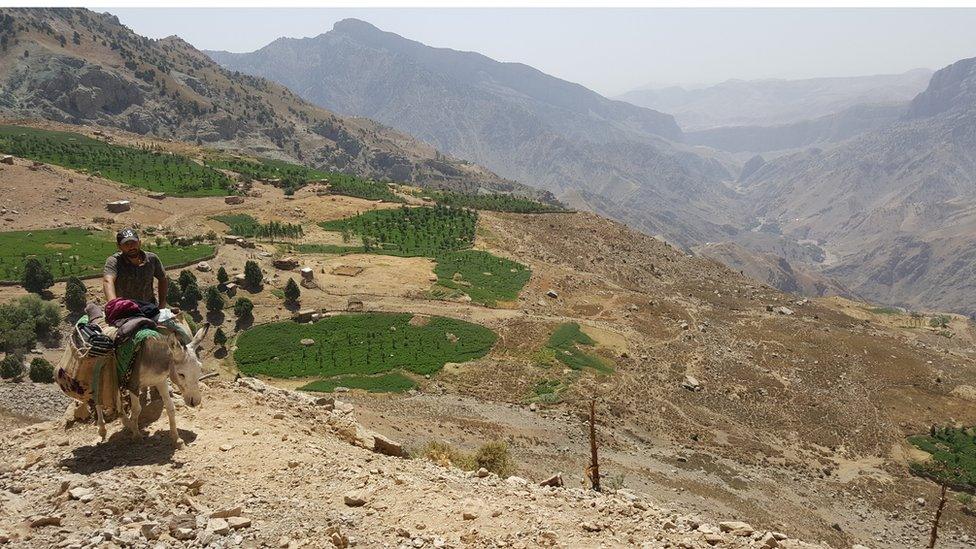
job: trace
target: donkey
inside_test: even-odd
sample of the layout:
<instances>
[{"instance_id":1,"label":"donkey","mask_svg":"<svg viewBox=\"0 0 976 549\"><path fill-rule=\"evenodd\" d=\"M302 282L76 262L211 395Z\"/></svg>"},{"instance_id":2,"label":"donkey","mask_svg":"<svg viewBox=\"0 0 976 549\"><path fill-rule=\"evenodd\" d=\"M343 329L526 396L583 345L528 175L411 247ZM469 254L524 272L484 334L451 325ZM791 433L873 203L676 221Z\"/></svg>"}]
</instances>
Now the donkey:
<instances>
[{"instance_id":1,"label":"donkey","mask_svg":"<svg viewBox=\"0 0 976 549\"><path fill-rule=\"evenodd\" d=\"M197 354L199 346L211 326L206 322L196 333L189 344L183 346L174 333L164 332L161 337L145 339L133 360L132 372L128 386L130 407L130 413L128 417L120 413L120 418L135 439L142 439L138 421L141 411L140 392L147 388L155 388L160 396L168 415L170 434L173 444L179 447L181 443L175 421L175 408L170 395L168 381L172 382L181 392L185 403L192 408L199 405L202 399L199 383L202 373L202 364Z\"/></svg>"}]
</instances>

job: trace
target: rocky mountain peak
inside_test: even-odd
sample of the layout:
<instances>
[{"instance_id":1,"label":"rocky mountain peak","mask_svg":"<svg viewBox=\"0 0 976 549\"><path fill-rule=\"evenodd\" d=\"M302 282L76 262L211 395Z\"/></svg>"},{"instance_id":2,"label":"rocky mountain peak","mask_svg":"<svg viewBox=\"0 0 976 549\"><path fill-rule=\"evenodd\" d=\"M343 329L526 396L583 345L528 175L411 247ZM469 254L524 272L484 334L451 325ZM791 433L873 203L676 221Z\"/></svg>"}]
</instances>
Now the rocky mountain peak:
<instances>
[{"instance_id":1,"label":"rocky mountain peak","mask_svg":"<svg viewBox=\"0 0 976 549\"><path fill-rule=\"evenodd\" d=\"M967 109L976 108L976 57L958 61L938 71L932 76L928 88L913 100L907 114L907 118L923 118L937 115L956 108Z\"/></svg>"}]
</instances>

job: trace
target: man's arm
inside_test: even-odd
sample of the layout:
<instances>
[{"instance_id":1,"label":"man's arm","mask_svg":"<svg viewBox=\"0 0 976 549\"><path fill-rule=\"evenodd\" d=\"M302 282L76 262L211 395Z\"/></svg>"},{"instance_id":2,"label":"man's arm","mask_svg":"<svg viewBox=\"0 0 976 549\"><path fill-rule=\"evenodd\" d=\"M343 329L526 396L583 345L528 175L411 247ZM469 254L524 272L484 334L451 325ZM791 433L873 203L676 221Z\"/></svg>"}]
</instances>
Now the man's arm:
<instances>
[{"instance_id":1,"label":"man's arm","mask_svg":"<svg viewBox=\"0 0 976 549\"><path fill-rule=\"evenodd\" d=\"M168 278L164 275L162 278L158 279L158 306L161 308L167 305L166 301L166 297L168 293Z\"/></svg>"},{"instance_id":2,"label":"man's arm","mask_svg":"<svg viewBox=\"0 0 976 549\"><path fill-rule=\"evenodd\" d=\"M166 299L168 291L168 278L166 277L165 270L158 256L155 256L154 275L157 280L157 293L158 299L157 303L160 308L167 306Z\"/></svg>"},{"instance_id":3,"label":"man's arm","mask_svg":"<svg viewBox=\"0 0 976 549\"><path fill-rule=\"evenodd\" d=\"M103 290L106 299L106 303L117 297L115 283L117 272L117 265L115 256L110 256L106 261L103 273Z\"/></svg>"}]
</instances>

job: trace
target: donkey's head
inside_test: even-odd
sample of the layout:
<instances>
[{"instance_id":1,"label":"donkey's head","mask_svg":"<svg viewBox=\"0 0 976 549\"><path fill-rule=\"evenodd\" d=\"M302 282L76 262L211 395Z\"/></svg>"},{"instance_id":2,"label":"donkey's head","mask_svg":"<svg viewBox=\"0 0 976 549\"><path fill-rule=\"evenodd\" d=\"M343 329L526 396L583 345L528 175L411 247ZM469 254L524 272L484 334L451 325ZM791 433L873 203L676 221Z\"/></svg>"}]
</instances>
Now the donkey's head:
<instances>
[{"instance_id":1,"label":"donkey's head","mask_svg":"<svg viewBox=\"0 0 976 549\"><path fill-rule=\"evenodd\" d=\"M174 353L170 374L171 381L178 386L187 405L194 408L201 403L202 397L199 385L199 381L202 374L202 364L198 356L198 349L211 324L205 323L196 333L191 342L182 349L183 353Z\"/></svg>"}]
</instances>

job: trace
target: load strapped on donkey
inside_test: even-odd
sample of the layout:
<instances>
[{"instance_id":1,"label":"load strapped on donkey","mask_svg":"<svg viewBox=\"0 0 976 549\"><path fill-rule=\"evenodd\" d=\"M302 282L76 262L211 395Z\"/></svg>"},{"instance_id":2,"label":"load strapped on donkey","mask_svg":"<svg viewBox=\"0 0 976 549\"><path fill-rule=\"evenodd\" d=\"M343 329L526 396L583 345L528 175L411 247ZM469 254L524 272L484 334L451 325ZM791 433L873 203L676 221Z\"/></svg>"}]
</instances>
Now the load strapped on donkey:
<instances>
[{"instance_id":1,"label":"load strapped on donkey","mask_svg":"<svg viewBox=\"0 0 976 549\"><path fill-rule=\"evenodd\" d=\"M116 414L136 438L141 437L138 421L141 410L140 394L144 388L155 387L167 410L173 442L180 443L175 424L175 408L169 394L168 380L182 393L184 401L191 407L201 402L199 387L203 367L197 355L198 348L210 324L205 324L192 337L189 324L179 315L167 309L158 309L153 305L117 299L107 303L104 314L100 307L91 303L76 324L57 370L56 379L63 392L75 400L74 419L85 420L95 411L102 441L106 437L105 414ZM125 392L129 397L129 414L125 414L123 399Z\"/></svg>"}]
</instances>

